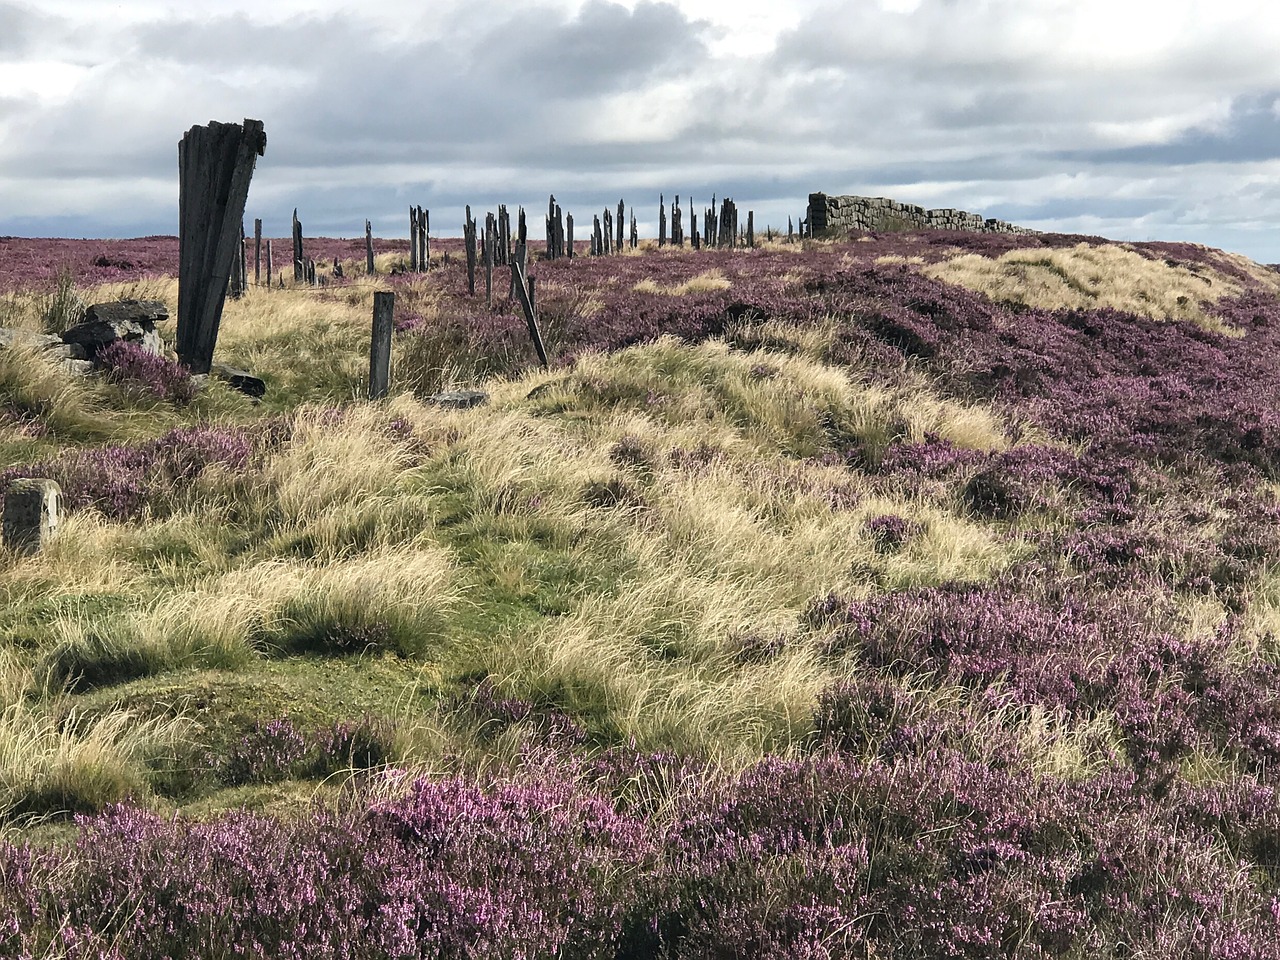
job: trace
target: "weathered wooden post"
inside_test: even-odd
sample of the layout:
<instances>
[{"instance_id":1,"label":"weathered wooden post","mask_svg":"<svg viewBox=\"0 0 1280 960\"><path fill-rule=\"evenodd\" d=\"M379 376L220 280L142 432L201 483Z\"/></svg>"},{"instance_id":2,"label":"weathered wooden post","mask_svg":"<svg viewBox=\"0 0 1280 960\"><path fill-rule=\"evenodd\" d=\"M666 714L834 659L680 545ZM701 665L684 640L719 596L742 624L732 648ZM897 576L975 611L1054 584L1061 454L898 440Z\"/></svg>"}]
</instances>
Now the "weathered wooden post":
<instances>
[{"instance_id":1,"label":"weathered wooden post","mask_svg":"<svg viewBox=\"0 0 1280 960\"><path fill-rule=\"evenodd\" d=\"M475 274L477 254L476 245L476 224L471 215L470 205L466 205L466 218L464 224L464 242L467 260L468 282L469 295L475 296Z\"/></svg>"},{"instance_id":2,"label":"weathered wooden post","mask_svg":"<svg viewBox=\"0 0 1280 960\"><path fill-rule=\"evenodd\" d=\"M658 246L663 247L666 243L666 238L667 222L664 196L660 195L659 231Z\"/></svg>"},{"instance_id":3,"label":"weathered wooden post","mask_svg":"<svg viewBox=\"0 0 1280 960\"><path fill-rule=\"evenodd\" d=\"M787 242L790 243L794 242L794 229L792 217L789 215L788 219Z\"/></svg>"},{"instance_id":4,"label":"weathered wooden post","mask_svg":"<svg viewBox=\"0 0 1280 960\"><path fill-rule=\"evenodd\" d=\"M683 247L684 243L683 225L682 222L683 215L679 195L676 195L672 210L672 231L671 235L672 243L677 246Z\"/></svg>"},{"instance_id":5,"label":"weathered wooden post","mask_svg":"<svg viewBox=\"0 0 1280 960\"><path fill-rule=\"evenodd\" d=\"M259 218L255 218L255 249L254 257L255 269L255 286L261 286L261 272L262 232L262 220Z\"/></svg>"},{"instance_id":6,"label":"weathered wooden post","mask_svg":"<svg viewBox=\"0 0 1280 960\"><path fill-rule=\"evenodd\" d=\"M267 256L266 263L266 283L269 290L271 287L272 281L273 259L273 251L272 240L268 239L266 243L266 252Z\"/></svg>"},{"instance_id":7,"label":"weathered wooden post","mask_svg":"<svg viewBox=\"0 0 1280 960\"><path fill-rule=\"evenodd\" d=\"M240 240L238 252L239 266L239 284L241 296L246 290L248 285L247 280L247 240L242 218L240 228Z\"/></svg>"},{"instance_id":8,"label":"weathered wooden post","mask_svg":"<svg viewBox=\"0 0 1280 960\"><path fill-rule=\"evenodd\" d=\"M574 222L572 214L566 214L566 254L569 259L574 258Z\"/></svg>"},{"instance_id":9,"label":"weathered wooden post","mask_svg":"<svg viewBox=\"0 0 1280 960\"><path fill-rule=\"evenodd\" d=\"M372 240L371 221L366 218L365 228L366 250L366 274L372 276L375 272L375 266L373 245Z\"/></svg>"},{"instance_id":10,"label":"weathered wooden post","mask_svg":"<svg viewBox=\"0 0 1280 960\"><path fill-rule=\"evenodd\" d=\"M599 215L593 215L593 229L591 247L591 256L599 256L603 255L603 244L601 234L601 224Z\"/></svg>"},{"instance_id":11,"label":"weathered wooden post","mask_svg":"<svg viewBox=\"0 0 1280 960\"><path fill-rule=\"evenodd\" d=\"M246 119L241 125L212 122L206 126L193 126L179 143L179 294L177 336L177 350L180 361L194 373L209 373L232 266L237 257L236 242L242 237L244 208L256 158L265 153L266 138L261 121Z\"/></svg>"},{"instance_id":12,"label":"weathered wooden post","mask_svg":"<svg viewBox=\"0 0 1280 960\"><path fill-rule=\"evenodd\" d=\"M375 292L373 306L373 319L370 356L369 400L377 400L386 397L389 391L390 364L395 294L391 292Z\"/></svg>"},{"instance_id":13,"label":"weathered wooden post","mask_svg":"<svg viewBox=\"0 0 1280 960\"><path fill-rule=\"evenodd\" d=\"M430 249L429 226L429 210L423 209L420 213L419 221L421 254L423 262L423 267L424 271L429 271L430 267Z\"/></svg>"},{"instance_id":14,"label":"weathered wooden post","mask_svg":"<svg viewBox=\"0 0 1280 960\"><path fill-rule=\"evenodd\" d=\"M754 248L755 244L754 239L754 218L753 211L749 210L747 218L746 239L748 248Z\"/></svg>"},{"instance_id":15,"label":"weathered wooden post","mask_svg":"<svg viewBox=\"0 0 1280 960\"><path fill-rule=\"evenodd\" d=\"M690 234L692 246L695 251L700 249L700 233L699 235L697 212L693 209L691 201L690 220Z\"/></svg>"},{"instance_id":16,"label":"weathered wooden post","mask_svg":"<svg viewBox=\"0 0 1280 960\"><path fill-rule=\"evenodd\" d=\"M486 299L487 308L492 308L493 272L496 243L495 231L491 228L496 227L496 223L491 213L487 218L486 227L483 234L483 259L485 275Z\"/></svg>"},{"instance_id":17,"label":"weathered wooden post","mask_svg":"<svg viewBox=\"0 0 1280 960\"><path fill-rule=\"evenodd\" d=\"M304 254L302 224L297 215L296 207L293 212L293 220L292 224L293 238L294 276L295 284L302 284L306 277L306 262Z\"/></svg>"},{"instance_id":18,"label":"weathered wooden post","mask_svg":"<svg viewBox=\"0 0 1280 960\"><path fill-rule=\"evenodd\" d=\"M616 213L616 238L615 248L617 253L621 254L624 248L624 238L625 206L623 200L620 198Z\"/></svg>"},{"instance_id":19,"label":"weathered wooden post","mask_svg":"<svg viewBox=\"0 0 1280 960\"><path fill-rule=\"evenodd\" d=\"M418 272L419 268L418 225L416 207L409 205L409 272L414 273Z\"/></svg>"},{"instance_id":20,"label":"weathered wooden post","mask_svg":"<svg viewBox=\"0 0 1280 960\"><path fill-rule=\"evenodd\" d=\"M632 207L630 221L630 247L635 250L638 246L638 226L636 218L634 214L634 209Z\"/></svg>"},{"instance_id":21,"label":"weathered wooden post","mask_svg":"<svg viewBox=\"0 0 1280 960\"><path fill-rule=\"evenodd\" d=\"M3 513L2 532L4 544L20 554L37 554L57 531L61 490L55 480L18 478L11 481L6 491Z\"/></svg>"},{"instance_id":22,"label":"weathered wooden post","mask_svg":"<svg viewBox=\"0 0 1280 960\"><path fill-rule=\"evenodd\" d=\"M540 361L545 368L549 366L548 359L537 322L534 305L526 285L525 275L521 265L517 260L511 264L513 284L517 290L517 294L527 321L528 328Z\"/></svg>"},{"instance_id":23,"label":"weathered wooden post","mask_svg":"<svg viewBox=\"0 0 1280 960\"><path fill-rule=\"evenodd\" d=\"M419 266L419 272L427 272L429 265L428 249L426 236L427 232L426 213L422 207L418 206L416 211L417 229L417 243Z\"/></svg>"}]
</instances>

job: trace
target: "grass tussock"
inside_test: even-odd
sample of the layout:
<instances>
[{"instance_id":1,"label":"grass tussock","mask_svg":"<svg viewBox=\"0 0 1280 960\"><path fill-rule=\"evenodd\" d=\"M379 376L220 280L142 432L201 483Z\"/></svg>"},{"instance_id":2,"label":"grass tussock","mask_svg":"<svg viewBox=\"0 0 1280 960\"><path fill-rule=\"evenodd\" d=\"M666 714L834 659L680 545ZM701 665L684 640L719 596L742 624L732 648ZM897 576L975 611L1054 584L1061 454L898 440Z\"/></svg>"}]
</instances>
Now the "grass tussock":
<instances>
[{"instance_id":1,"label":"grass tussock","mask_svg":"<svg viewBox=\"0 0 1280 960\"><path fill-rule=\"evenodd\" d=\"M679 296L695 293L706 293L729 289L733 284L718 270L713 269L702 273L678 284L665 285L648 278L640 281L633 285L633 291L671 296Z\"/></svg>"},{"instance_id":2,"label":"grass tussock","mask_svg":"<svg viewBox=\"0 0 1280 960\"><path fill-rule=\"evenodd\" d=\"M1205 312L1203 305L1240 291L1238 285L1221 273L1206 269L1197 271L1144 257L1117 244L1093 245L1082 243L1070 248L1014 250L993 259L975 254L963 255L924 269L923 274L971 289L999 302L1044 309L1091 309L1107 307L1156 318L1191 322L1220 334L1239 334Z\"/></svg>"}]
</instances>

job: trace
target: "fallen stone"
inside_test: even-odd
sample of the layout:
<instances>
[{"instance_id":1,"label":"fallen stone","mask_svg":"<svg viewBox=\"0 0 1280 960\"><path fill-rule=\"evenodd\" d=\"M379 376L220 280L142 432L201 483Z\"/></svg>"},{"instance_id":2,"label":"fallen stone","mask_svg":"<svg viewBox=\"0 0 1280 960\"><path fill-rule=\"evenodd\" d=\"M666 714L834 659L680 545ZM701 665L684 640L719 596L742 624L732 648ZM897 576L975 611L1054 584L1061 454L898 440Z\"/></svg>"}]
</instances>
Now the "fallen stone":
<instances>
[{"instance_id":1,"label":"fallen stone","mask_svg":"<svg viewBox=\"0 0 1280 960\"><path fill-rule=\"evenodd\" d=\"M465 390L457 390L443 391L426 398L428 402L447 409L468 409L488 402L490 394L484 390L469 389Z\"/></svg>"},{"instance_id":2,"label":"fallen stone","mask_svg":"<svg viewBox=\"0 0 1280 960\"><path fill-rule=\"evenodd\" d=\"M258 399L265 395L266 385L262 379L246 371L235 368L223 363L214 362L211 366L210 373L245 395Z\"/></svg>"},{"instance_id":3,"label":"fallen stone","mask_svg":"<svg viewBox=\"0 0 1280 960\"><path fill-rule=\"evenodd\" d=\"M167 320L169 315L164 304L158 301L123 300L117 302L94 304L87 309L85 321L70 328L61 335L62 342L81 346L89 359L94 359L100 350L118 340L135 343L148 352L158 356L164 356L163 342L155 328L155 322Z\"/></svg>"},{"instance_id":4,"label":"fallen stone","mask_svg":"<svg viewBox=\"0 0 1280 960\"><path fill-rule=\"evenodd\" d=\"M95 368L94 362L89 360L69 359L64 359L60 361L60 367L66 372L78 376L86 376L94 372Z\"/></svg>"},{"instance_id":5,"label":"fallen stone","mask_svg":"<svg viewBox=\"0 0 1280 960\"><path fill-rule=\"evenodd\" d=\"M162 301L127 299L117 301L94 304L87 308L85 316L86 322L99 321L110 323L125 321L153 324L169 320L169 314L166 306Z\"/></svg>"},{"instance_id":6,"label":"fallen stone","mask_svg":"<svg viewBox=\"0 0 1280 960\"><path fill-rule=\"evenodd\" d=\"M3 544L20 553L31 554L39 552L58 529L60 488L54 480L40 478L21 478L11 481L5 493L2 526Z\"/></svg>"}]
</instances>

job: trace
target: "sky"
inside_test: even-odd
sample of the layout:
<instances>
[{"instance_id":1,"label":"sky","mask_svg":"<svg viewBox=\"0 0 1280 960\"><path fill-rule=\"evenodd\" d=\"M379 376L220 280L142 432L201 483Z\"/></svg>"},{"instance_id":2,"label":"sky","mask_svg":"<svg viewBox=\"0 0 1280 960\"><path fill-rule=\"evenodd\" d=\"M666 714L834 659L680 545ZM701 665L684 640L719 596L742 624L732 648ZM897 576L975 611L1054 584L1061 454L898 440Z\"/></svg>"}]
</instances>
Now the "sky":
<instances>
[{"instance_id":1,"label":"sky","mask_svg":"<svg viewBox=\"0 0 1280 960\"><path fill-rule=\"evenodd\" d=\"M0 0L0 235L98 237L174 234L177 229L177 142L192 125L252 118L264 121L268 142L254 175L245 217L262 217L267 235L288 236L295 206L309 236L359 236L368 217L378 237L407 236L410 203L430 209L433 235L460 235L465 203L478 214L501 203L530 210L530 234L540 238L548 193L581 223L621 198L634 207L642 235L655 236L659 195L705 205L728 195L762 227L801 218L810 192L883 196L928 207L954 207L1040 229L1128 240L1186 240L1237 251L1263 262L1280 262L1280 18L1267 0L512 0L501 4L456 0L202 0L201 4L109 0Z\"/></svg>"}]
</instances>

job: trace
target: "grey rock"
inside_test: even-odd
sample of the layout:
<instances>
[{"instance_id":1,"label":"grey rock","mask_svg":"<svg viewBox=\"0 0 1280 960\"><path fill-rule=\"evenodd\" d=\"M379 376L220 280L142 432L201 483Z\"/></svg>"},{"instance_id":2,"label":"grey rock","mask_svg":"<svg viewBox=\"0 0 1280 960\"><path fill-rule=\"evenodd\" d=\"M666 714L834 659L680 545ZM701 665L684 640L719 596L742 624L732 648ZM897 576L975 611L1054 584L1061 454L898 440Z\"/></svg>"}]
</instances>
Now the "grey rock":
<instances>
[{"instance_id":1,"label":"grey rock","mask_svg":"<svg viewBox=\"0 0 1280 960\"><path fill-rule=\"evenodd\" d=\"M246 371L235 368L223 363L216 362L211 365L210 374L227 383L234 389L254 399L258 399L265 395L266 385L262 379Z\"/></svg>"},{"instance_id":2,"label":"grey rock","mask_svg":"<svg viewBox=\"0 0 1280 960\"><path fill-rule=\"evenodd\" d=\"M62 341L58 336L35 333L29 331L9 328L0 328L0 348L7 348L15 346L24 346L43 350L48 349L61 345Z\"/></svg>"},{"instance_id":3,"label":"grey rock","mask_svg":"<svg viewBox=\"0 0 1280 960\"><path fill-rule=\"evenodd\" d=\"M490 395L487 391L473 389L444 391L427 398L430 403L449 409L468 409L486 403L490 399Z\"/></svg>"},{"instance_id":4,"label":"grey rock","mask_svg":"<svg viewBox=\"0 0 1280 960\"><path fill-rule=\"evenodd\" d=\"M99 321L110 323L125 321L153 324L169 320L169 311L162 301L127 299L112 302L100 303L89 306L86 311L85 318L86 322Z\"/></svg>"},{"instance_id":5,"label":"grey rock","mask_svg":"<svg viewBox=\"0 0 1280 960\"><path fill-rule=\"evenodd\" d=\"M95 368L93 361L72 359L64 359L60 361L60 365L63 370L74 375L84 376L93 372Z\"/></svg>"}]
</instances>

